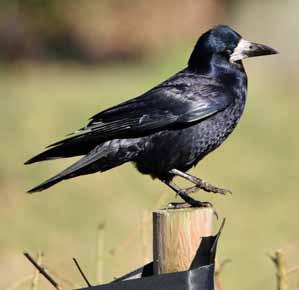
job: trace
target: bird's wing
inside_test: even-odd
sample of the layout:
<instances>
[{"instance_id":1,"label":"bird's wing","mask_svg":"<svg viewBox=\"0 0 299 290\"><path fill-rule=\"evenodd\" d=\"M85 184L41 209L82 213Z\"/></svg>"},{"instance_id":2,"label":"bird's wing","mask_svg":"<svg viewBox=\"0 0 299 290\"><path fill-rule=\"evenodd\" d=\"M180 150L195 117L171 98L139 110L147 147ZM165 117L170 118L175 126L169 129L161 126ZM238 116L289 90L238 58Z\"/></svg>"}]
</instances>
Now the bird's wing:
<instances>
[{"instance_id":1,"label":"bird's wing","mask_svg":"<svg viewBox=\"0 0 299 290\"><path fill-rule=\"evenodd\" d=\"M197 122L224 109L232 103L233 99L232 94L226 91L224 87L218 84L207 82L207 83L195 85L188 85L180 84L159 86L140 96L103 111L90 118L90 122L83 128L76 132L73 136L51 145L54 146L79 138L89 137L94 140L107 140L115 138L127 138L140 136L163 129L178 126L187 125L192 122Z\"/></svg>"},{"instance_id":2,"label":"bird's wing","mask_svg":"<svg viewBox=\"0 0 299 290\"><path fill-rule=\"evenodd\" d=\"M198 122L218 112L223 110L233 102L234 98L233 93L228 91L221 85L212 80L201 79L200 82L183 80L183 85L180 78L174 82L171 80L156 87L144 94L136 98L123 103L94 115L86 126L67 138L50 145L47 150L28 160L25 164L29 164L40 161L72 156L85 155L99 144L113 139L141 137L164 129L177 128L183 128L190 125L190 123Z\"/></svg>"}]
</instances>

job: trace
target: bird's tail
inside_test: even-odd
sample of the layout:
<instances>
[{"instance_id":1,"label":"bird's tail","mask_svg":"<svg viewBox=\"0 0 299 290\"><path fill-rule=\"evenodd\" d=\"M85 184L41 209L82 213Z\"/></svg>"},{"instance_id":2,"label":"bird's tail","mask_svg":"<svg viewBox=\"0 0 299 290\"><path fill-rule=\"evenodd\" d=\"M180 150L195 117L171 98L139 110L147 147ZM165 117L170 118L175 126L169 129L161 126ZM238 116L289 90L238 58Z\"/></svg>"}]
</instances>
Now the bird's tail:
<instances>
[{"instance_id":1,"label":"bird's tail","mask_svg":"<svg viewBox=\"0 0 299 290\"><path fill-rule=\"evenodd\" d=\"M102 172L110 169L120 165L126 162L131 161L137 156L139 147L138 142L134 143L134 139L124 140L114 140L106 142L98 146L93 150L85 156L61 172L49 179L43 182L37 186L29 190L28 193L42 191L50 187L63 180L69 179L77 176L89 174L97 172Z\"/></svg>"},{"instance_id":2,"label":"bird's tail","mask_svg":"<svg viewBox=\"0 0 299 290\"><path fill-rule=\"evenodd\" d=\"M76 135L50 145L47 147L48 149L33 157L24 163L27 164L31 164L37 162L62 158L78 156L87 154L101 142L91 137L93 136Z\"/></svg>"}]
</instances>

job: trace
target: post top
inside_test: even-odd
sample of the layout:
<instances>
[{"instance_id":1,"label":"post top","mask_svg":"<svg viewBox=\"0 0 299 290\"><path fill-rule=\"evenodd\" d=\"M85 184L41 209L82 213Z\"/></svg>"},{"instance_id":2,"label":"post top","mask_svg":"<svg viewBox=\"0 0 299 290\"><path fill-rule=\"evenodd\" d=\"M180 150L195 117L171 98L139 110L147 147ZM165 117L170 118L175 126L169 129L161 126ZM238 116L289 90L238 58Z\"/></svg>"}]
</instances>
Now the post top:
<instances>
[{"instance_id":1,"label":"post top","mask_svg":"<svg viewBox=\"0 0 299 290\"><path fill-rule=\"evenodd\" d=\"M185 208L181 208L177 209L171 208L167 208L156 210L152 213L155 214L162 214L167 215L178 214L195 212L196 211L206 213L214 213L214 211L212 207L187 207Z\"/></svg>"}]
</instances>

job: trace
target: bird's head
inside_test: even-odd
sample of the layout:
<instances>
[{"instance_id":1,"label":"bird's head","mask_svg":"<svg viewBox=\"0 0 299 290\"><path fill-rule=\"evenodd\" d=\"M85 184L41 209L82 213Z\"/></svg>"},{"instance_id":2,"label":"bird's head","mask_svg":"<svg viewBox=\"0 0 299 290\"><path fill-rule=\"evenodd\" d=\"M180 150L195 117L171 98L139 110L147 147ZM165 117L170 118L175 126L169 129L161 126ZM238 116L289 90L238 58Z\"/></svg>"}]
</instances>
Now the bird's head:
<instances>
[{"instance_id":1,"label":"bird's head","mask_svg":"<svg viewBox=\"0 0 299 290\"><path fill-rule=\"evenodd\" d=\"M208 65L210 61L213 56L218 56L223 59L231 63L238 63L244 59L250 57L275 54L279 52L270 47L262 44L258 44L253 42L248 41L242 38L240 34L239 34L228 26L224 25L217 25L202 35L198 40L196 44L189 60L189 67L194 69L199 68L202 66Z\"/></svg>"}]
</instances>

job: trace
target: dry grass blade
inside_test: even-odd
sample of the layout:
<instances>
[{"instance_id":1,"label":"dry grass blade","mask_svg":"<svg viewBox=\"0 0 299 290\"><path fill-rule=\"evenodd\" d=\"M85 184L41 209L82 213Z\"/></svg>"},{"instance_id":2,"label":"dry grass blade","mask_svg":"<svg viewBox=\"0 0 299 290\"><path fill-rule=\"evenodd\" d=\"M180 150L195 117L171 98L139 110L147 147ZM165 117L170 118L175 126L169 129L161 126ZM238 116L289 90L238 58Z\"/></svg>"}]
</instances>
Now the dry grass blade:
<instances>
[{"instance_id":1,"label":"dry grass blade","mask_svg":"<svg viewBox=\"0 0 299 290\"><path fill-rule=\"evenodd\" d=\"M57 278L57 280L61 282L60 285L64 285L69 288L76 289L76 288L80 288L79 285L77 285L71 281L67 279L66 278L61 276L58 272L49 266L48 266L45 268L48 273L53 276Z\"/></svg>"},{"instance_id":2,"label":"dry grass blade","mask_svg":"<svg viewBox=\"0 0 299 290\"><path fill-rule=\"evenodd\" d=\"M64 290L60 286L46 271L43 267L38 264L30 254L25 252L24 255L33 265L40 273L42 275L48 280L50 284L58 290Z\"/></svg>"},{"instance_id":3,"label":"dry grass blade","mask_svg":"<svg viewBox=\"0 0 299 290\"><path fill-rule=\"evenodd\" d=\"M39 279L39 275L40 273L38 269L36 269L34 276L32 280L31 286L31 290L37 290L38 288ZM38 265L41 265L42 264L42 260L43 254L40 250L37 255L37 261Z\"/></svg>"},{"instance_id":4,"label":"dry grass blade","mask_svg":"<svg viewBox=\"0 0 299 290\"><path fill-rule=\"evenodd\" d=\"M287 277L287 272L284 254L281 250L277 250L273 256L270 255L270 258L273 262L276 268L277 290L288 290Z\"/></svg>"}]
</instances>

